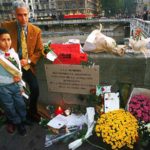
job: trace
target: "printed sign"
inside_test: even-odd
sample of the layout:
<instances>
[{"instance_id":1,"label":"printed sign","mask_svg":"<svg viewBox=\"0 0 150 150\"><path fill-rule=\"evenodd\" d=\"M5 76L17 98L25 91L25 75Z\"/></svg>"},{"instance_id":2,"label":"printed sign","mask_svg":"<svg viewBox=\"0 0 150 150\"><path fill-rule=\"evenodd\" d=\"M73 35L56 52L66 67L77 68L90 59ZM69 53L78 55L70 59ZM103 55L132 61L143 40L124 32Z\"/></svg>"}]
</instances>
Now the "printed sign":
<instances>
[{"instance_id":1,"label":"printed sign","mask_svg":"<svg viewBox=\"0 0 150 150\"><path fill-rule=\"evenodd\" d=\"M49 64L45 64L46 76L47 77L48 89L49 91L58 92L70 93L77 94L89 94L91 89L94 88L96 88L96 85L99 84L99 66L97 65L91 68L79 65L59 65Z\"/></svg>"}]
</instances>

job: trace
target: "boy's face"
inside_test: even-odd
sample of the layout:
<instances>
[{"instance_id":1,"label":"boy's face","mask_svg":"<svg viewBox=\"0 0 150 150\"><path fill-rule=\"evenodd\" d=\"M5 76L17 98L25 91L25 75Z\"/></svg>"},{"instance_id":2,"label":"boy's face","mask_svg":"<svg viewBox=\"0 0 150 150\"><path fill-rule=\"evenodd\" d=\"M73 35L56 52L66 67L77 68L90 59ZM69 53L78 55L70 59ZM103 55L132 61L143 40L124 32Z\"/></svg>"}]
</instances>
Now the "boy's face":
<instances>
[{"instance_id":1,"label":"boy's face","mask_svg":"<svg viewBox=\"0 0 150 150\"><path fill-rule=\"evenodd\" d=\"M5 33L6 34L1 34L0 37L0 48L2 51L6 51L10 49L11 45L11 39L9 34Z\"/></svg>"},{"instance_id":2,"label":"boy's face","mask_svg":"<svg viewBox=\"0 0 150 150\"><path fill-rule=\"evenodd\" d=\"M17 8L15 12L16 19L17 19L21 26L23 26L27 25L29 18L29 13L27 8L25 7L20 7L22 8Z\"/></svg>"}]
</instances>

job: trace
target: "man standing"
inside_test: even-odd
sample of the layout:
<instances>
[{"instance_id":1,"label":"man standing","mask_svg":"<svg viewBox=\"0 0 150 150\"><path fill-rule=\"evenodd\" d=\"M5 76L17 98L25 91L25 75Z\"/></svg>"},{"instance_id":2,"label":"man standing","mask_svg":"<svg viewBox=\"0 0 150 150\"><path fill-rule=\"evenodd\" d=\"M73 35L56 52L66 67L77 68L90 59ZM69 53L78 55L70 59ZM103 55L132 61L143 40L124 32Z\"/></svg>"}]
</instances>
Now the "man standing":
<instances>
[{"instance_id":1,"label":"man standing","mask_svg":"<svg viewBox=\"0 0 150 150\"><path fill-rule=\"evenodd\" d=\"M37 27L30 23L29 22L29 9L25 2L19 1L15 1L13 4L13 8L16 19L15 21L3 22L0 26L8 30L11 36L12 40L12 47L16 50L19 55L20 60L22 67L23 76L23 80L29 85L30 93L30 97L29 110L28 114L30 118L31 119L35 121L39 121L40 117L37 113L37 103L39 95L39 88L36 76L35 75L35 66L37 62L40 58L43 48L43 45L41 37L41 30Z\"/></svg>"}]
</instances>

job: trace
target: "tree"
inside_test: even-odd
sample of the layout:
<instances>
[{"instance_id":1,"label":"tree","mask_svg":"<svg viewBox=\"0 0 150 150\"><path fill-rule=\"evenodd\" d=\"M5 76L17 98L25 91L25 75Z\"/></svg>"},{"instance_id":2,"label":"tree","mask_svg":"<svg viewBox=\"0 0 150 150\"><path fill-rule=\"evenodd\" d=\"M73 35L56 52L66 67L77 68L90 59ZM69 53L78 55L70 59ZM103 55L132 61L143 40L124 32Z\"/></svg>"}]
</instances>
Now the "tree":
<instances>
[{"instance_id":1,"label":"tree","mask_svg":"<svg viewBox=\"0 0 150 150\"><path fill-rule=\"evenodd\" d=\"M109 15L113 16L118 13L120 13L124 14L125 12L129 14L131 14L133 9L134 4L134 0L101 0L102 8L105 12L105 16L111 16Z\"/></svg>"},{"instance_id":2,"label":"tree","mask_svg":"<svg viewBox=\"0 0 150 150\"><path fill-rule=\"evenodd\" d=\"M105 12L105 14L106 16L115 15L115 14L120 12L122 10L123 6L123 0L101 0L102 8Z\"/></svg>"},{"instance_id":3,"label":"tree","mask_svg":"<svg viewBox=\"0 0 150 150\"><path fill-rule=\"evenodd\" d=\"M129 15L134 14L132 13L136 13L134 12L135 10L135 5L136 7L135 0L124 0L124 12L128 14Z\"/></svg>"}]
</instances>

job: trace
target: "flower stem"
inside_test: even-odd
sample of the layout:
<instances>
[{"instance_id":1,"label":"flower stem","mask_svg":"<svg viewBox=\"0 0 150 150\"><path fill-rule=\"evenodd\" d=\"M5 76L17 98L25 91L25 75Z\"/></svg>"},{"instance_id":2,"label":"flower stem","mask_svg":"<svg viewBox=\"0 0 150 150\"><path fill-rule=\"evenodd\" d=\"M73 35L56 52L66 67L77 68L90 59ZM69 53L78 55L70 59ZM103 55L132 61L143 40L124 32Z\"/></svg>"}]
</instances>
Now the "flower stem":
<instances>
[{"instance_id":1,"label":"flower stem","mask_svg":"<svg viewBox=\"0 0 150 150\"><path fill-rule=\"evenodd\" d=\"M85 141L91 145L97 148L104 150L106 150L106 149L95 144L94 144L88 140L86 139Z\"/></svg>"}]
</instances>

